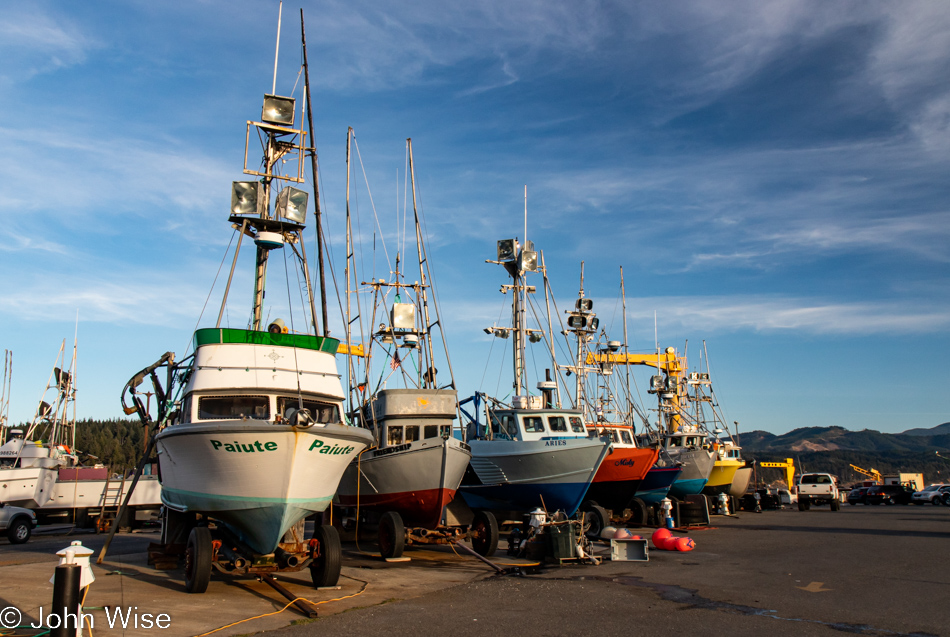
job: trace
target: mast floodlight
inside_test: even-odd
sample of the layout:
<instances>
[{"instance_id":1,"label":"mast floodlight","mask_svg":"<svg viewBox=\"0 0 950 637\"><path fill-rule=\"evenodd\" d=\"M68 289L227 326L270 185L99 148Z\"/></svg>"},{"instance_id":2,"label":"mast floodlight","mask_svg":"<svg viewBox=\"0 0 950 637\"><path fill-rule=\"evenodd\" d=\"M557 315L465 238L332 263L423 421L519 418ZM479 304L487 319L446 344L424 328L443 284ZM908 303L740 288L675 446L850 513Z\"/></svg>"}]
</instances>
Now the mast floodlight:
<instances>
[{"instance_id":1,"label":"mast floodlight","mask_svg":"<svg viewBox=\"0 0 950 637\"><path fill-rule=\"evenodd\" d=\"M257 215L264 207L264 189L259 181L234 181L232 185L231 208L231 214L238 215Z\"/></svg>"},{"instance_id":2,"label":"mast floodlight","mask_svg":"<svg viewBox=\"0 0 950 637\"><path fill-rule=\"evenodd\" d=\"M585 329L587 326L587 318L583 316L579 315L572 315L568 317L567 322L568 326L575 329Z\"/></svg>"},{"instance_id":3,"label":"mast floodlight","mask_svg":"<svg viewBox=\"0 0 950 637\"><path fill-rule=\"evenodd\" d=\"M595 317L591 319L589 326L592 331L596 331L598 329L599 323L599 319Z\"/></svg>"},{"instance_id":4,"label":"mast floodlight","mask_svg":"<svg viewBox=\"0 0 950 637\"><path fill-rule=\"evenodd\" d=\"M581 298L576 300L576 306L577 310L582 312L591 311L593 306L593 301L590 299L585 299Z\"/></svg>"},{"instance_id":5,"label":"mast floodlight","mask_svg":"<svg viewBox=\"0 0 950 637\"><path fill-rule=\"evenodd\" d=\"M520 255L521 265L521 270L527 271L536 272L538 268L538 253L535 251L527 250L523 250Z\"/></svg>"},{"instance_id":6,"label":"mast floodlight","mask_svg":"<svg viewBox=\"0 0 950 637\"><path fill-rule=\"evenodd\" d=\"M517 245L517 241L513 239L508 239L506 240L499 240L497 243L497 255L498 261L505 262L510 262L516 260Z\"/></svg>"},{"instance_id":7,"label":"mast floodlight","mask_svg":"<svg viewBox=\"0 0 950 637\"><path fill-rule=\"evenodd\" d=\"M261 120L264 122L280 126L293 127L295 111L295 102L294 98L285 97L274 95L265 95L262 109Z\"/></svg>"},{"instance_id":8,"label":"mast floodlight","mask_svg":"<svg viewBox=\"0 0 950 637\"><path fill-rule=\"evenodd\" d=\"M395 329L407 330L411 330L415 328L415 305L411 303L393 303L392 312L391 316L392 324Z\"/></svg>"},{"instance_id":9,"label":"mast floodlight","mask_svg":"<svg viewBox=\"0 0 950 637\"><path fill-rule=\"evenodd\" d=\"M528 334L528 340L532 343L539 343L542 339L542 334L535 331L533 331Z\"/></svg>"},{"instance_id":10,"label":"mast floodlight","mask_svg":"<svg viewBox=\"0 0 950 637\"><path fill-rule=\"evenodd\" d=\"M307 207L309 196L308 192L291 187L286 187L277 195L276 212L280 215L291 221L302 224L306 221Z\"/></svg>"}]
</instances>

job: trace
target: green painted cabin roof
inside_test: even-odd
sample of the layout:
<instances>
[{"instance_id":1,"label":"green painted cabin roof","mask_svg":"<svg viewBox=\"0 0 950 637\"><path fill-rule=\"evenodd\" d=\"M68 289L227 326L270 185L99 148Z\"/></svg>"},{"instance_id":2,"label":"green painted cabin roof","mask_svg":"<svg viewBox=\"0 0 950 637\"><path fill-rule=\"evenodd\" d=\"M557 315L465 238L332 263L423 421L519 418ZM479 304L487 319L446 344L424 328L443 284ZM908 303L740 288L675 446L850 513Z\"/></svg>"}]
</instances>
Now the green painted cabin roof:
<instances>
[{"instance_id":1,"label":"green painted cabin roof","mask_svg":"<svg viewBox=\"0 0 950 637\"><path fill-rule=\"evenodd\" d=\"M340 342L334 338L295 334L274 334L267 332L225 328L204 328L196 331L194 335L194 345L195 349L203 345L216 344L250 344L300 348L324 352L335 355Z\"/></svg>"}]
</instances>

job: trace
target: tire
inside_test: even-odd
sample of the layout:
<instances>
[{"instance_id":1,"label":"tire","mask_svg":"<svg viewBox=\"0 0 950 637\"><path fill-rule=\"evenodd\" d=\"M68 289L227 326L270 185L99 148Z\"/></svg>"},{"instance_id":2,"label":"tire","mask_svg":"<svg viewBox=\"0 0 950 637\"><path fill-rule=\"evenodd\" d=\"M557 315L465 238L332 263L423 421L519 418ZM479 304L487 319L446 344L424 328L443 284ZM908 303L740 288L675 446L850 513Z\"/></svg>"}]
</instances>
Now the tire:
<instances>
[{"instance_id":1,"label":"tire","mask_svg":"<svg viewBox=\"0 0 950 637\"><path fill-rule=\"evenodd\" d=\"M890 497L886 500L886 504L888 505L892 505L896 504L896 500L892 497Z\"/></svg>"},{"instance_id":2,"label":"tire","mask_svg":"<svg viewBox=\"0 0 950 637\"><path fill-rule=\"evenodd\" d=\"M192 529L189 535L185 555L185 587L187 592L197 594L206 592L210 581L212 562L212 544L211 533L207 527L199 526Z\"/></svg>"},{"instance_id":3,"label":"tire","mask_svg":"<svg viewBox=\"0 0 950 637\"><path fill-rule=\"evenodd\" d=\"M476 511L470 530L470 534L472 546L476 553L486 558L492 556L495 552L497 548L499 537L499 531L496 519L492 513L487 511Z\"/></svg>"},{"instance_id":4,"label":"tire","mask_svg":"<svg viewBox=\"0 0 950 637\"><path fill-rule=\"evenodd\" d=\"M32 531L31 524L27 519L20 518L14 520L14 521L7 531L7 536L11 544L21 544L25 543L30 539Z\"/></svg>"},{"instance_id":5,"label":"tire","mask_svg":"<svg viewBox=\"0 0 950 637\"><path fill-rule=\"evenodd\" d=\"M832 500L830 504L830 507L832 511L839 511L840 509L840 502L837 500Z\"/></svg>"},{"instance_id":6,"label":"tire","mask_svg":"<svg viewBox=\"0 0 950 637\"><path fill-rule=\"evenodd\" d=\"M941 503L940 499L935 497L931 499L931 504L936 505L940 505Z\"/></svg>"},{"instance_id":7,"label":"tire","mask_svg":"<svg viewBox=\"0 0 950 637\"><path fill-rule=\"evenodd\" d=\"M804 506L806 511L810 510L811 505L811 501L808 499L806 499L804 503Z\"/></svg>"},{"instance_id":8,"label":"tire","mask_svg":"<svg viewBox=\"0 0 950 637\"><path fill-rule=\"evenodd\" d=\"M628 523L634 526L646 526L648 519L648 512L646 504L642 499L634 497L630 502L629 507L631 511L631 516L628 521Z\"/></svg>"},{"instance_id":9,"label":"tire","mask_svg":"<svg viewBox=\"0 0 950 637\"><path fill-rule=\"evenodd\" d=\"M397 512L387 511L382 517L379 523L377 539L378 548L383 559L397 558L402 556L405 545L405 527L401 517Z\"/></svg>"},{"instance_id":10,"label":"tire","mask_svg":"<svg viewBox=\"0 0 950 637\"><path fill-rule=\"evenodd\" d=\"M603 529L610 523L610 517L606 510L598 505L594 504L589 506L585 513L585 533L589 538L599 539Z\"/></svg>"},{"instance_id":11,"label":"tire","mask_svg":"<svg viewBox=\"0 0 950 637\"><path fill-rule=\"evenodd\" d=\"M311 579L315 588L331 586L336 586L340 577L342 556L340 537L335 527L328 525L315 526L314 537L318 545L318 554L310 564Z\"/></svg>"},{"instance_id":12,"label":"tire","mask_svg":"<svg viewBox=\"0 0 950 637\"><path fill-rule=\"evenodd\" d=\"M798 510L800 511L804 511L806 510L805 501L800 499L799 498L798 506Z\"/></svg>"}]
</instances>

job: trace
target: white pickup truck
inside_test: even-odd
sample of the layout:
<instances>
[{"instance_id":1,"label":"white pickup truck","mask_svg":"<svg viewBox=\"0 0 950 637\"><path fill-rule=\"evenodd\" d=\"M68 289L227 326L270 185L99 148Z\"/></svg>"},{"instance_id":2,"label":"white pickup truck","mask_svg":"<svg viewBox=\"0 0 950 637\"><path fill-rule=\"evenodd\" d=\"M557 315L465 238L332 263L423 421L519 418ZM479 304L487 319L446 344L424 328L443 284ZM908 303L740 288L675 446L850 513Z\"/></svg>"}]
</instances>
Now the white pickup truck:
<instances>
[{"instance_id":1,"label":"white pickup truck","mask_svg":"<svg viewBox=\"0 0 950 637\"><path fill-rule=\"evenodd\" d=\"M830 505L831 511L838 511L840 507L840 496L836 478L829 473L805 473L800 476L798 487L798 507L800 511L809 510L811 505Z\"/></svg>"}]
</instances>

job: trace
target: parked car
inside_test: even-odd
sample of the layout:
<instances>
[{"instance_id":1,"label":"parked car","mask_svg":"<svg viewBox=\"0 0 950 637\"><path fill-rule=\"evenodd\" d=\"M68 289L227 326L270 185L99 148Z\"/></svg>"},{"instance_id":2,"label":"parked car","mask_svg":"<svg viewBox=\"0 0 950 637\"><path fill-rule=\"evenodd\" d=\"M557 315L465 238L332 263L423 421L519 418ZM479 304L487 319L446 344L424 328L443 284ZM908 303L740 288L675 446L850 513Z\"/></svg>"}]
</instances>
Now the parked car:
<instances>
[{"instance_id":1,"label":"parked car","mask_svg":"<svg viewBox=\"0 0 950 637\"><path fill-rule=\"evenodd\" d=\"M37 519L35 514L32 510L0 503L0 532L5 532L9 540L13 544L21 544L27 542L37 524Z\"/></svg>"},{"instance_id":2,"label":"parked car","mask_svg":"<svg viewBox=\"0 0 950 637\"><path fill-rule=\"evenodd\" d=\"M912 496L912 502L916 505L922 505L928 503L936 505L942 504L942 497L941 488L950 486L945 484L938 484L940 483L930 485L920 491L915 492Z\"/></svg>"},{"instance_id":3,"label":"parked car","mask_svg":"<svg viewBox=\"0 0 950 637\"><path fill-rule=\"evenodd\" d=\"M859 503L866 504L867 502L866 498L869 487L857 487L850 491L847 496L847 502L851 505L855 505Z\"/></svg>"},{"instance_id":4,"label":"parked car","mask_svg":"<svg viewBox=\"0 0 950 637\"><path fill-rule=\"evenodd\" d=\"M902 485L893 485L879 485L870 487L866 495L866 500L867 504L876 505L883 503L888 505L893 504L910 504L913 494L912 488Z\"/></svg>"}]
</instances>

